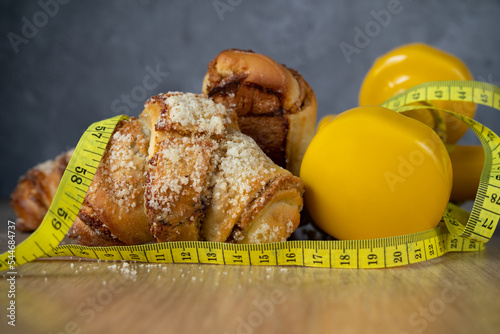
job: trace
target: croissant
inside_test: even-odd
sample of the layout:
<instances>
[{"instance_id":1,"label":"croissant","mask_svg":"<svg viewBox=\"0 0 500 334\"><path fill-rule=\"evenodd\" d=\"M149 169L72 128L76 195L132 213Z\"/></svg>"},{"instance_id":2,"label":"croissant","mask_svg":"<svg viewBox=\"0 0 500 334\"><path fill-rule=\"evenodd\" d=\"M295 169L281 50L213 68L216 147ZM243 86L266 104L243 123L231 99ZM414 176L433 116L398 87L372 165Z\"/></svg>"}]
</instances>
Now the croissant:
<instances>
[{"instance_id":1,"label":"croissant","mask_svg":"<svg viewBox=\"0 0 500 334\"><path fill-rule=\"evenodd\" d=\"M223 51L210 62L204 79L202 88L203 94L233 110L237 113L239 126L242 132L253 138L261 148L276 164L289 170L295 175L299 175L301 162L306 149L314 134L316 122L317 106L315 95L312 89L298 72L276 62L267 56L244 50L232 49Z\"/></svg>"},{"instance_id":2,"label":"croissant","mask_svg":"<svg viewBox=\"0 0 500 334\"><path fill-rule=\"evenodd\" d=\"M286 240L299 225L304 187L300 179L272 162L252 139L239 131L236 113L201 95L174 92L155 96L146 102L144 110L139 117L120 122L113 133L76 219L67 236L80 244L93 246L130 245L152 242L200 240L241 243L277 242ZM31 170L19 182L11 197L11 204L23 226L32 230L39 225L55 191L45 194L46 202L32 200L39 197L40 183L44 179L26 182L30 175L41 174L40 165ZM44 171L58 183L64 168L60 167ZM62 156L68 158L70 151ZM31 205L21 205L28 201Z\"/></svg>"},{"instance_id":3,"label":"croissant","mask_svg":"<svg viewBox=\"0 0 500 334\"><path fill-rule=\"evenodd\" d=\"M49 160L37 165L20 178L16 187L10 198L10 203L12 207L17 215L17 220L16 227L19 231L26 232L35 230L41 222L47 211L55 194L61 178L74 150L70 150L59 155L53 160Z\"/></svg>"}]
</instances>

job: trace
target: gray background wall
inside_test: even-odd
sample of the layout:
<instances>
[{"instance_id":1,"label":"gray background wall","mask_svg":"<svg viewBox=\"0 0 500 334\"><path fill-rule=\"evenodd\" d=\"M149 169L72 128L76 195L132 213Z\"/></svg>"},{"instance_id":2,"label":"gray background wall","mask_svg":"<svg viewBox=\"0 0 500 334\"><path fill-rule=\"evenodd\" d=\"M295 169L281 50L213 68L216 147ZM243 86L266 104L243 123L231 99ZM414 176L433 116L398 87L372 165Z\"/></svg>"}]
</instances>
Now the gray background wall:
<instances>
[{"instance_id":1,"label":"gray background wall","mask_svg":"<svg viewBox=\"0 0 500 334\"><path fill-rule=\"evenodd\" d=\"M0 124L1 179L0 198L7 198L20 175L36 163L53 157L63 150L75 145L84 129L92 122L124 112L134 116L139 114L144 100L151 95L172 90L199 92L207 64L220 51L227 48L244 48L265 54L301 72L316 92L319 105L319 116L341 112L357 105L357 94L364 76L376 57L399 45L410 42L425 42L454 54L467 64L476 78L500 85L500 1L433 1L401 0L398 8L401 12L393 16L348 63L339 46L343 42L354 45L355 27L364 30L367 23L375 20L370 12L383 10L396 0L366 1L254 1L246 0L190 1L70 1L66 4L48 6L50 15L44 14L42 6L36 1L0 1L0 95L1 99ZM476 118L500 134L500 112L480 107ZM148 72L156 69L163 73L158 76L159 83L153 90L148 84L147 96L142 100L143 80ZM9 32L22 37L25 21L38 24L37 31L24 27L25 40L14 48L9 39ZM120 100L122 94L135 94L128 105ZM462 142L471 144L475 138L469 133ZM224 13L213 4L226 4ZM41 0L53 4L55 0Z\"/></svg>"}]
</instances>

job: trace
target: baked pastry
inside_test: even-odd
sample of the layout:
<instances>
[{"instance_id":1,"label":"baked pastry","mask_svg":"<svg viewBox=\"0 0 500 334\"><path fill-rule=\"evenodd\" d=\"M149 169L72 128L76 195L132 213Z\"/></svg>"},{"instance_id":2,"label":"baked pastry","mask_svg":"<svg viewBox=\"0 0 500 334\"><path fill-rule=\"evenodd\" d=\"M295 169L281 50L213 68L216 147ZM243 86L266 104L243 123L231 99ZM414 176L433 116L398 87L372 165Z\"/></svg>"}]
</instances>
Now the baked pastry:
<instances>
[{"instance_id":1,"label":"baked pastry","mask_svg":"<svg viewBox=\"0 0 500 334\"><path fill-rule=\"evenodd\" d=\"M155 240L150 232L148 219L144 211L144 191L146 162L148 157L149 139L141 122L134 117L127 121L121 121L116 128L104 154L76 219L67 236L80 244L98 246L143 244Z\"/></svg>"},{"instance_id":2,"label":"baked pastry","mask_svg":"<svg viewBox=\"0 0 500 334\"><path fill-rule=\"evenodd\" d=\"M147 178L145 188L145 205L153 234L158 241L179 240L198 240L244 242L251 243L281 241L286 240L299 224L302 205L303 184L299 179L276 165L261 151L253 140L239 132L235 114L201 95L170 93L154 97L146 103L146 107L140 117L148 124L151 132Z\"/></svg>"},{"instance_id":3,"label":"baked pastry","mask_svg":"<svg viewBox=\"0 0 500 334\"><path fill-rule=\"evenodd\" d=\"M120 122L111 138L79 213L68 235L80 244L97 246L114 245L129 245L153 242L199 240L245 243L276 242L286 240L299 225L304 187L300 179L272 162L259 148L254 140L239 131L235 114L224 107L201 95L178 93L167 93L150 98L139 118ZM20 182L12 197L13 207L24 200L21 195L37 192L37 188L31 187L24 182ZM38 208L40 212L47 209L48 205ZM24 213L16 211L20 218ZM61 177L61 172L53 177Z\"/></svg>"},{"instance_id":4,"label":"baked pastry","mask_svg":"<svg viewBox=\"0 0 500 334\"><path fill-rule=\"evenodd\" d=\"M206 213L202 228L202 234L205 240L216 241L227 241L239 243L252 243L285 241L293 233L300 223L300 211L302 204L303 185L301 180L282 168L276 165L266 156L252 139L238 131L230 130L216 155L218 166L211 180L212 193L211 204Z\"/></svg>"},{"instance_id":5,"label":"baked pastry","mask_svg":"<svg viewBox=\"0 0 500 334\"><path fill-rule=\"evenodd\" d=\"M316 124L317 104L314 92L298 72L283 65L264 55L248 50L229 49L222 52L209 63L202 87L203 94L222 104L237 113L239 126L242 132L253 138L261 148L276 164L289 170L295 175L299 175L301 162L306 149L314 134Z\"/></svg>"},{"instance_id":6,"label":"baked pastry","mask_svg":"<svg viewBox=\"0 0 500 334\"><path fill-rule=\"evenodd\" d=\"M172 93L155 96L148 101L140 117L146 121L151 130L147 179L145 189L146 202L145 206L151 225L151 231L159 241L178 240L200 240L201 221L210 202L210 180L216 166L215 153L219 147L219 142L224 138L227 128L236 124L231 116L222 105L217 105L211 101L194 94L185 94Z\"/></svg>"},{"instance_id":7,"label":"baked pastry","mask_svg":"<svg viewBox=\"0 0 500 334\"><path fill-rule=\"evenodd\" d=\"M74 150L70 150L59 155L53 160L49 160L39 164L34 167L18 180L18 184L10 197L10 203L17 216L16 228L20 231L26 232L35 230L41 222L47 211L52 201L62 176Z\"/></svg>"}]
</instances>

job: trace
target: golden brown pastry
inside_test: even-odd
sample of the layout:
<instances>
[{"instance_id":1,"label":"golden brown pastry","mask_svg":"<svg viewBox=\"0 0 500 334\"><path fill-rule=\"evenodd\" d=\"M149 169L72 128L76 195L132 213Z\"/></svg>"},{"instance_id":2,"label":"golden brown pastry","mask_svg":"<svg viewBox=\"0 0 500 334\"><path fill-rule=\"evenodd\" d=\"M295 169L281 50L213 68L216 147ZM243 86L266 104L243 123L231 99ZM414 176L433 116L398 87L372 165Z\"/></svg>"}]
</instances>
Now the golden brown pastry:
<instances>
[{"instance_id":1,"label":"golden brown pastry","mask_svg":"<svg viewBox=\"0 0 500 334\"><path fill-rule=\"evenodd\" d=\"M285 241L300 224L300 210L302 206L303 185L300 179L272 162L260 149L252 139L238 131L230 130L227 135L226 140L222 142L217 158L219 165L211 181L212 193L211 205L207 210L203 225L202 234L205 240L214 241L229 241L239 243L256 243Z\"/></svg>"},{"instance_id":2,"label":"golden brown pastry","mask_svg":"<svg viewBox=\"0 0 500 334\"><path fill-rule=\"evenodd\" d=\"M208 70L204 79L202 88L203 94L233 110L237 113L239 126L242 132L253 138L261 148L276 164L289 170L295 175L299 175L301 162L306 149L314 134L316 122L317 104L314 92L298 72L276 62L267 56L244 50L231 49L223 51L209 63Z\"/></svg>"},{"instance_id":3,"label":"golden brown pastry","mask_svg":"<svg viewBox=\"0 0 500 334\"><path fill-rule=\"evenodd\" d=\"M151 129L148 169L146 184L146 211L150 220L152 233L158 241L189 240L200 240L201 220L210 201L210 194L209 184L216 162L212 160L214 152L218 150L219 142L224 138L227 127L236 124L231 116L222 105L218 105L200 95L190 94L171 93L155 96L146 103L145 108L140 117L145 120Z\"/></svg>"},{"instance_id":4,"label":"golden brown pastry","mask_svg":"<svg viewBox=\"0 0 500 334\"><path fill-rule=\"evenodd\" d=\"M145 167L148 156L149 140L139 120L134 117L129 120L120 122L116 128L113 134L96 172L76 221L67 235L81 244L102 246L107 245L133 245L155 241L150 232L148 219L144 211L144 197Z\"/></svg>"},{"instance_id":5,"label":"golden brown pastry","mask_svg":"<svg viewBox=\"0 0 500 334\"><path fill-rule=\"evenodd\" d=\"M205 240L244 243L273 242L286 240L299 225L302 203L303 185L299 178L275 164L260 150L255 141L239 132L235 114L224 107L201 95L178 93L156 95L148 101L139 119L132 118L119 124L112 136L77 218L67 236L82 244L96 246L140 244L155 241ZM21 182L14 193L37 192ZM20 201L19 195L14 204Z\"/></svg>"},{"instance_id":6,"label":"golden brown pastry","mask_svg":"<svg viewBox=\"0 0 500 334\"><path fill-rule=\"evenodd\" d=\"M17 216L17 230L26 232L35 230L41 222L47 211L54 196L61 178L74 150L70 150L61 154L54 159L37 165L28 171L24 176L19 179L17 186L10 197L10 203Z\"/></svg>"},{"instance_id":7,"label":"golden brown pastry","mask_svg":"<svg viewBox=\"0 0 500 334\"><path fill-rule=\"evenodd\" d=\"M286 240L299 224L303 189L302 182L287 171L277 166L262 152L251 138L239 132L235 114L201 95L168 93L157 96L149 100L140 118L150 124L151 134L146 192L146 210L150 219L153 233L158 241L177 240L200 240L254 243Z\"/></svg>"}]
</instances>

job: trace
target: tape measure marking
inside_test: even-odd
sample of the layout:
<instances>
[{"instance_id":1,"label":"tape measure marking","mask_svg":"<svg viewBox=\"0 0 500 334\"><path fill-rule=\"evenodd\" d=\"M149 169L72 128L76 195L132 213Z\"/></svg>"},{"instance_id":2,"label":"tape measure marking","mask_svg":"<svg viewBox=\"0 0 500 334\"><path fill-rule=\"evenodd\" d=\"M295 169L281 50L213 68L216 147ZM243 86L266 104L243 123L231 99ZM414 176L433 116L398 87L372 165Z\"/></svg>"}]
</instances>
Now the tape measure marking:
<instances>
[{"instance_id":1,"label":"tape measure marking","mask_svg":"<svg viewBox=\"0 0 500 334\"><path fill-rule=\"evenodd\" d=\"M77 146L48 212L39 228L27 239L16 247L15 264L8 259L9 253L0 254L0 271L43 257L74 256L104 260L164 263L197 263L212 264L300 266L342 268L379 268L401 266L433 259L449 252L462 252L482 250L496 228L500 214L500 176L500 161L500 138L486 127L462 115L447 111L466 122L478 135L485 150L485 162L479 188L471 214L450 203L440 224L435 229L418 233L382 239L326 241L294 241L264 244L234 244L198 241L159 243L133 246L92 247L76 245L55 246L63 239L77 215L114 128L126 115L95 123L85 132ZM411 109L437 109L429 106L404 106L409 103L437 100L468 101L484 104L500 110L500 88L485 83L461 81L443 81L423 84L410 89L388 100L382 105L399 112Z\"/></svg>"},{"instance_id":2,"label":"tape measure marking","mask_svg":"<svg viewBox=\"0 0 500 334\"><path fill-rule=\"evenodd\" d=\"M106 148L108 142L118 122L129 117L123 116L118 116L113 118L94 123L88 129L82 136L63 175L53 200L39 228L32 233L27 239L17 246L12 253L7 252L0 255L0 271L32 261L38 258L52 256L54 250L67 233L76 218L101 158ZM93 149L100 149L101 153L94 152Z\"/></svg>"},{"instance_id":3,"label":"tape measure marking","mask_svg":"<svg viewBox=\"0 0 500 334\"><path fill-rule=\"evenodd\" d=\"M474 239L481 242L487 242L492 236L500 217L500 178L492 177L493 169L496 165L495 160L500 159L500 138L488 128L470 118L454 112L437 108L416 106L408 107L401 107L402 100L411 103L431 100L444 100L473 102L500 109L500 88L487 83L471 81L440 81L426 83L416 86L390 99L381 105L397 111L401 111L409 108L414 109L435 109L444 111L462 120L474 131L482 143L485 153L485 161L480 180L479 187L469 219L463 229L451 226L450 232L460 236ZM498 106L494 102L494 96L498 98Z\"/></svg>"},{"instance_id":4,"label":"tape measure marking","mask_svg":"<svg viewBox=\"0 0 500 334\"><path fill-rule=\"evenodd\" d=\"M484 243L477 243L472 240L451 236L447 231L445 224L441 224L438 228L412 235L382 239L347 241L292 241L281 243L275 243L254 245L244 244L230 244L210 242L172 242L134 246L90 247L75 245L65 245L55 248L50 256L75 256L119 261L124 260L146 262L173 263L189 263L251 265L292 265L316 267L351 268L375 268L392 267L416 263L435 258L448 252L457 251L473 251L484 249Z\"/></svg>"}]
</instances>

